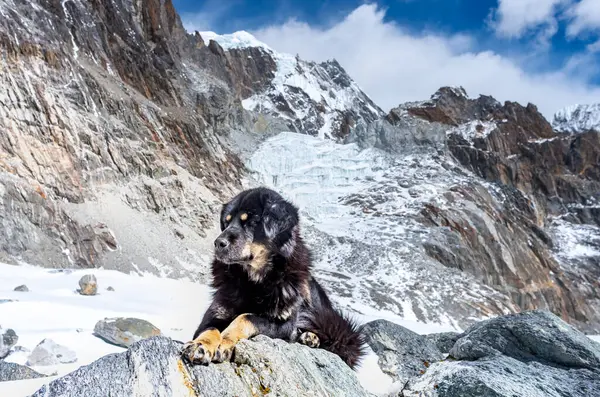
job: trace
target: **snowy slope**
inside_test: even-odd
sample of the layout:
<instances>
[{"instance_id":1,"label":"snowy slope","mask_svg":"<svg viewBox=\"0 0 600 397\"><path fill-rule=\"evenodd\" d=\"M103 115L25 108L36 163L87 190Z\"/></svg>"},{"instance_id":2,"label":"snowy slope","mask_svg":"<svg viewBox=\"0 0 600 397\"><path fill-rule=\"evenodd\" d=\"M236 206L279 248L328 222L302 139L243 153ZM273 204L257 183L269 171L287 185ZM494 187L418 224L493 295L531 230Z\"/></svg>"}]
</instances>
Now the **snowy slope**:
<instances>
[{"instance_id":1,"label":"snowy slope","mask_svg":"<svg viewBox=\"0 0 600 397\"><path fill-rule=\"evenodd\" d=\"M352 128L358 123L367 123L375 120L384 114L359 87L336 61L329 61L321 63L307 62L294 55L277 52L248 33L242 31L231 34L218 35L213 32L200 32L205 41L214 40L225 50L241 50L252 47L262 49L262 56L273 58L276 65L273 78L267 87L255 90L253 95L243 98L242 103L245 109L284 119L293 131L330 138L341 139L348 133L348 128ZM247 55L248 59L253 55Z\"/></svg>"},{"instance_id":2,"label":"snowy slope","mask_svg":"<svg viewBox=\"0 0 600 397\"><path fill-rule=\"evenodd\" d=\"M587 105L575 105L567 107L557 112L554 116L552 124L553 127L556 131L564 133L578 133L593 130L600 131L600 103Z\"/></svg>"}]
</instances>

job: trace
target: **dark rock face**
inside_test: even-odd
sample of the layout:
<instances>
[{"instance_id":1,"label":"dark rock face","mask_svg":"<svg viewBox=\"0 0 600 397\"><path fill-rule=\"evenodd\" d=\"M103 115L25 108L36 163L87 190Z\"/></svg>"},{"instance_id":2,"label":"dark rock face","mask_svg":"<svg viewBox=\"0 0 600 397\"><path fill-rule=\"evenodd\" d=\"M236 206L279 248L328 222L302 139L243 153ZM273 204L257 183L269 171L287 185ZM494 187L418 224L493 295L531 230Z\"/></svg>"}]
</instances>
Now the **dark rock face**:
<instances>
[{"instance_id":1,"label":"dark rock face","mask_svg":"<svg viewBox=\"0 0 600 397\"><path fill-rule=\"evenodd\" d=\"M27 367L18 364L0 361L0 382L21 380L39 378L45 376Z\"/></svg>"},{"instance_id":2,"label":"dark rock face","mask_svg":"<svg viewBox=\"0 0 600 397\"><path fill-rule=\"evenodd\" d=\"M383 372L389 375L395 380L403 384L411 378L418 375L422 372L433 362L440 361L444 356L436 346L436 345L425 337L415 333L403 327L385 320L376 320L365 325L364 330L369 345L379 357L378 363Z\"/></svg>"},{"instance_id":3,"label":"dark rock face","mask_svg":"<svg viewBox=\"0 0 600 397\"><path fill-rule=\"evenodd\" d=\"M468 396L512 396L516 395L539 396L596 396L600 381L600 344L594 342L549 312L534 311L496 318L475 324L461 335L450 353L453 359L432 364L422 376L411 379L404 389L402 396L418 396L428 393L432 395L449 397Z\"/></svg>"},{"instance_id":4,"label":"dark rock face","mask_svg":"<svg viewBox=\"0 0 600 397\"><path fill-rule=\"evenodd\" d=\"M156 337L144 340L133 345L124 353L108 355L87 366L81 368L70 374L58 379L43 387L33 395L37 397L78 396L85 391L85 395L90 397L111 395L120 396L138 395L153 396L205 395L210 396L254 396L259 395L302 396L307 395L364 396L368 395L361 387L354 373L336 356L321 349L311 349L305 346L259 336L250 341L246 340L238 344L233 362L206 366L192 367L180 359L181 344L164 337Z\"/></svg>"}]
</instances>

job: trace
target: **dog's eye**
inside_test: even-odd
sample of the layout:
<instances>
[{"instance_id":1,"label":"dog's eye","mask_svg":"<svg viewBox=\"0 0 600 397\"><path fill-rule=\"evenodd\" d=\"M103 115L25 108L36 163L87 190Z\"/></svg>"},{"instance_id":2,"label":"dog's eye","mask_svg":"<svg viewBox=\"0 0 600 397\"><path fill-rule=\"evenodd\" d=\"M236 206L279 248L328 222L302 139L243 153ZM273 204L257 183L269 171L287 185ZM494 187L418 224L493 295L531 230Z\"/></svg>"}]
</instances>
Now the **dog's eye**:
<instances>
[{"instance_id":1,"label":"dog's eye","mask_svg":"<svg viewBox=\"0 0 600 397\"><path fill-rule=\"evenodd\" d=\"M226 216L225 221L227 222L231 221L232 217L230 213L229 215Z\"/></svg>"},{"instance_id":2,"label":"dog's eye","mask_svg":"<svg viewBox=\"0 0 600 397\"><path fill-rule=\"evenodd\" d=\"M248 215L247 213L242 213L240 217L241 221L243 221L243 222L247 220L249 216Z\"/></svg>"}]
</instances>

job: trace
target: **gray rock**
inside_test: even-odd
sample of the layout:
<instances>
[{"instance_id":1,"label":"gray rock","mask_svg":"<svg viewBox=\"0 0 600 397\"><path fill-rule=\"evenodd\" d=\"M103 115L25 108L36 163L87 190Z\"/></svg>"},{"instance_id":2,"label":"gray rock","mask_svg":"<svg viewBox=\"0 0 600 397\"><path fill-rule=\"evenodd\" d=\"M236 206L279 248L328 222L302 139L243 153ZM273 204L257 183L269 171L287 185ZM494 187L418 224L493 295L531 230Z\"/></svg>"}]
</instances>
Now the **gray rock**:
<instances>
[{"instance_id":1,"label":"gray rock","mask_svg":"<svg viewBox=\"0 0 600 397\"><path fill-rule=\"evenodd\" d=\"M17 364L4 361L0 361L0 382L8 381L12 381L37 378L45 376L25 366Z\"/></svg>"},{"instance_id":2,"label":"gray rock","mask_svg":"<svg viewBox=\"0 0 600 397\"><path fill-rule=\"evenodd\" d=\"M140 340L160 335L161 331L151 323L142 319L132 318L106 318L97 322L94 328L94 333L101 338L111 343L124 347L128 347Z\"/></svg>"},{"instance_id":3,"label":"gray rock","mask_svg":"<svg viewBox=\"0 0 600 397\"><path fill-rule=\"evenodd\" d=\"M77 358L75 352L64 346L60 345L49 339L45 339L34 348L27 361L27 365L32 366L46 366L76 362Z\"/></svg>"},{"instance_id":4,"label":"gray rock","mask_svg":"<svg viewBox=\"0 0 600 397\"><path fill-rule=\"evenodd\" d=\"M93 275L84 275L79 281L79 287L80 285L79 293L82 295L96 295L98 286L97 283L96 277Z\"/></svg>"},{"instance_id":5,"label":"gray rock","mask_svg":"<svg viewBox=\"0 0 600 397\"><path fill-rule=\"evenodd\" d=\"M441 352L445 354L449 353L455 343L459 338L461 334L454 332L445 332L441 333L437 333L425 335L425 338L434 343Z\"/></svg>"},{"instance_id":6,"label":"gray rock","mask_svg":"<svg viewBox=\"0 0 600 397\"><path fill-rule=\"evenodd\" d=\"M597 396L600 389L600 372L584 369L561 369L550 366L546 366L536 362L525 363L505 356L483 358L475 361L447 361L433 364L422 377L413 378L404 389L402 396L407 397L436 396L441 397L513 397L517 396L538 397L586 397Z\"/></svg>"},{"instance_id":7,"label":"gray rock","mask_svg":"<svg viewBox=\"0 0 600 397\"><path fill-rule=\"evenodd\" d=\"M432 363L443 359L445 357L436 346L436 345L425 337L398 325L385 320L376 320L366 324L364 328L368 344L379 357L378 363L382 371L390 375L393 379L404 383L410 378L418 375L428 367Z\"/></svg>"},{"instance_id":8,"label":"gray rock","mask_svg":"<svg viewBox=\"0 0 600 397\"><path fill-rule=\"evenodd\" d=\"M498 317L475 324L467 329L451 350L450 355L456 359L473 360L484 357L503 355L511 357L523 362L534 361L567 368L577 368L600 369L600 345L554 315L546 311L530 311L506 316Z\"/></svg>"},{"instance_id":9,"label":"gray rock","mask_svg":"<svg viewBox=\"0 0 600 397\"><path fill-rule=\"evenodd\" d=\"M12 347L15 346L18 341L18 337L14 330L10 329L5 329L3 330L0 326L0 359L5 358L10 352Z\"/></svg>"},{"instance_id":10,"label":"gray rock","mask_svg":"<svg viewBox=\"0 0 600 397\"><path fill-rule=\"evenodd\" d=\"M111 286L107 287L106 290L110 292L114 292L116 290Z\"/></svg>"},{"instance_id":11,"label":"gray rock","mask_svg":"<svg viewBox=\"0 0 600 397\"><path fill-rule=\"evenodd\" d=\"M21 285L14 288L14 291L25 292L29 292L29 290L27 286L25 285Z\"/></svg>"},{"instance_id":12,"label":"gray rock","mask_svg":"<svg viewBox=\"0 0 600 397\"><path fill-rule=\"evenodd\" d=\"M600 389L600 368L598 361L600 346L552 314L542 311L533 311L514 315L503 316L475 324L462 334L451 350L451 355L462 360L451 359L432 364L422 376L412 378L404 387L402 397L436 396L441 397L512 397L516 396L539 397L582 397L597 396Z\"/></svg>"},{"instance_id":13,"label":"gray rock","mask_svg":"<svg viewBox=\"0 0 600 397\"><path fill-rule=\"evenodd\" d=\"M313 349L297 344L291 344L281 340L272 340L263 336L243 341L238 344L233 362L191 367L180 358L181 343L160 336L144 340L133 345L125 352L106 356L42 387L32 397L63 397L80 396L85 391L86 397L125 396L138 395L149 396L257 396L261 395L282 396L337 396L359 397L368 395L362 388L352 370L336 356L322 349Z\"/></svg>"}]
</instances>

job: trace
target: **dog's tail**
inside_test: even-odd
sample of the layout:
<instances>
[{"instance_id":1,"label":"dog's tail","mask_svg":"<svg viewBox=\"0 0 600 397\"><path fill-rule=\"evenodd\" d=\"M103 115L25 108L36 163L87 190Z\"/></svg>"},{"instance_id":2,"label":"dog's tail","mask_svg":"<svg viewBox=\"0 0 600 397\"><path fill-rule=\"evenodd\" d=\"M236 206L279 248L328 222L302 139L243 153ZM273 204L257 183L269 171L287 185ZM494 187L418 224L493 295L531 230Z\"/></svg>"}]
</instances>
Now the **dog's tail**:
<instances>
[{"instance_id":1,"label":"dog's tail","mask_svg":"<svg viewBox=\"0 0 600 397\"><path fill-rule=\"evenodd\" d=\"M299 321L299 327L301 332L306 331L312 332L318 336L320 343L319 347L329 351L341 357L344 362L353 369L356 367L366 353L365 338L361 327L357 322L346 315L338 312L332 308L321 308L319 309L313 309L301 314Z\"/></svg>"}]
</instances>

